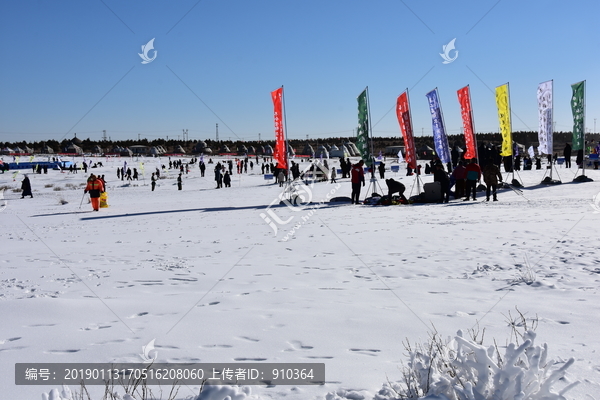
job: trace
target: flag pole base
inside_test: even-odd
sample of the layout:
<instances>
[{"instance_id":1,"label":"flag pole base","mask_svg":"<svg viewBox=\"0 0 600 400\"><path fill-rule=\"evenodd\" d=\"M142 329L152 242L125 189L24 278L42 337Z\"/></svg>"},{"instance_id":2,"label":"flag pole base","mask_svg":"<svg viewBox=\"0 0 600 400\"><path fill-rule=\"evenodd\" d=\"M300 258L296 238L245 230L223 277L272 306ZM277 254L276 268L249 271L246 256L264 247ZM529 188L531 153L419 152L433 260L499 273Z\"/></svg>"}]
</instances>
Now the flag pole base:
<instances>
[{"instance_id":1,"label":"flag pole base","mask_svg":"<svg viewBox=\"0 0 600 400\"><path fill-rule=\"evenodd\" d=\"M581 175L573 179L573 182L579 183L584 182L593 182L593 179L590 178L585 175Z\"/></svg>"},{"instance_id":2,"label":"flag pole base","mask_svg":"<svg viewBox=\"0 0 600 400\"><path fill-rule=\"evenodd\" d=\"M563 182L559 180L551 179L550 177L546 177L539 183L547 185L553 185L560 184Z\"/></svg>"}]
</instances>

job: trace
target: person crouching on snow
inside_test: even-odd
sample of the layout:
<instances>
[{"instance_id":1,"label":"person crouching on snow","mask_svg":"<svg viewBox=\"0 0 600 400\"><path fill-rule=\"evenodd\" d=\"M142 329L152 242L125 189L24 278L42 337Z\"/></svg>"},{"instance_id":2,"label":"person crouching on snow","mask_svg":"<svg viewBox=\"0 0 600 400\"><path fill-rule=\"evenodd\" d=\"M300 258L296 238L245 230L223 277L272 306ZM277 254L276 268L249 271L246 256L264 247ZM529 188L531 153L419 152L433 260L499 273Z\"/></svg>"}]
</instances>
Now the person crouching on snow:
<instances>
[{"instance_id":1,"label":"person crouching on snow","mask_svg":"<svg viewBox=\"0 0 600 400\"><path fill-rule=\"evenodd\" d=\"M99 211L99 199L102 192L104 192L104 186L101 180L100 180L93 174L91 174L87 181L87 185L83 193L88 193L89 191L92 206L94 211Z\"/></svg>"}]
</instances>

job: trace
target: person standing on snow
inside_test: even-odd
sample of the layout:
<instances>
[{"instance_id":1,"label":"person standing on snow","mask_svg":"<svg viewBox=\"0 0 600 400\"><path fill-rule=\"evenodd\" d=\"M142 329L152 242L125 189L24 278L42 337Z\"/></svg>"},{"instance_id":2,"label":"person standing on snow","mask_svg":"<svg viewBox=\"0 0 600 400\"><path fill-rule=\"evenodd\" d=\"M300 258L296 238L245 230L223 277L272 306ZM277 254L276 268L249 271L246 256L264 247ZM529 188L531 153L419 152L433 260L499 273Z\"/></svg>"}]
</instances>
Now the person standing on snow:
<instances>
[{"instance_id":1,"label":"person standing on snow","mask_svg":"<svg viewBox=\"0 0 600 400\"><path fill-rule=\"evenodd\" d=\"M572 148L570 144L568 143L566 143L563 151L563 155L565 160L565 168L571 168L571 158Z\"/></svg>"},{"instance_id":2,"label":"person standing on snow","mask_svg":"<svg viewBox=\"0 0 600 400\"><path fill-rule=\"evenodd\" d=\"M378 167L378 170L380 175L380 179L385 179L385 163L382 161L381 161Z\"/></svg>"},{"instance_id":3,"label":"person standing on snow","mask_svg":"<svg viewBox=\"0 0 600 400\"><path fill-rule=\"evenodd\" d=\"M155 173L152 173L151 178L151 190L153 191L155 190L156 182L156 178L157 180Z\"/></svg>"},{"instance_id":4,"label":"person standing on snow","mask_svg":"<svg viewBox=\"0 0 600 400\"><path fill-rule=\"evenodd\" d=\"M217 163L217 164L214 170L215 175L215 179L217 186L216 188L222 188L222 179L223 181L222 174L222 167L220 163Z\"/></svg>"},{"instance_id":5,"label":"person standing on snow","mask_svg":"<svg viewBox=\"0 0 600 400\"><path fill-rule=\"evenodd\" d=\"M30 181L27 175L25 175L21 185L22 193L22 199L26 196L31 196L31 198L33 198L31 186Z\"/></svg>"},{"instance_id":6,"label":"person standing on snow","mask_svg":"<svg viewBox=\"0 0 600 400\"><path fill-rule=\"evenodd\" d=\"M435 164L433 173L434 177L434 182L439 182L441 189L441 197L440 202L447 203L449 202L450 192L450 182L447 173L444 169L442 163L437 163L439 164Z\"/></svg>"},{"instance_id":7,"label":"person standing on snow","mask_svg":"<svg viewBox=\"0 0 600 400\"><path fill-rule=\"evenodd\" d=\"M99 199L102 192L104 192L104 186L101 180L97 179L97 177L93 174L91 174L87 181L87 185L83 193L88 193L89 191L92 206L94 211L99 211Z\"/></svg>"},{"instance_id":8,"label":"person standing on snow","mask_svg":"<svg viewBox=\"0 0 600 400\"><path fill-rule=\"evenodd\" d=\"M363 170L364 161L360 160L357 164L353 165L350 172L351 176L352 191L351 196L352 200L352 204L359 204L360 193L361 189L361 182L363 187L364 185L365 187L364 168Z\"/></svg>"},{"instance_id":9,"label":"person standing on snow","mask_svg":"<svg viewBox=\"0 0 600 400\"><path fill-rule=\"evenodd\" d=\"M493 195L493 201L497 201L497 197L496 193L498 182L502 182L502 176L500 172L499 168L490 161L484 168L483 173L483 177L487 188L486 191L486 201L490 201L490 191Z\"/></svg>"},{"instance_id":10,"label":"person standing on snow","mask_svg":"<svg viewBox=\"0 0 600 400\"><path fill-rule=\"evenodd\" d=\"M474 201L476 199L476 194L477 184L481 178L481 170L479 166L476 162L477 161L474 157L466 167L466 197L463 201L468 201L471 194Z\"/></svg>"},{"instance_id":11,"label":"person standing on snow","mask_svg":"<svg viewBox=\"0 0 600 400\"><path fill-rule=\"evenodd\" d=\"M178 190L182 190L182 173L180 172L178 176L177 181Z\"/></svg>"},{"instance_id":12,"label":"person standing on snow","mask_svg":"<svg viewBox=\"0 0 600 400\"><path fill-rule=\"evenodd\" d=\"M462 160L458 162L458 164L454 169L451 176L455 182L455 194L454 198L456 199L461 198L465 196L465 189L466 169Z\"/></svg>"}]
</instances>

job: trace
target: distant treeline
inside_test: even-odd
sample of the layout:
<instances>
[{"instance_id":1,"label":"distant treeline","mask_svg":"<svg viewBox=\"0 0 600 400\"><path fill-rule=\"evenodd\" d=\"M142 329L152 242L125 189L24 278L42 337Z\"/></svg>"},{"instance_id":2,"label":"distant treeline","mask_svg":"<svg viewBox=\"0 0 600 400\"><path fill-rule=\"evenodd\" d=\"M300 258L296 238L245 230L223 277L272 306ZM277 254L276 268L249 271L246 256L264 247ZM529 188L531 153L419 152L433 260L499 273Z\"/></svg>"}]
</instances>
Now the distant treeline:
<instances>
[{"instance_id":1,"label":"distant treeline","mask_svg":"<svg viewBox=\"0 0 600 400\"><path fill-rule=\"evenodd\" d=\"M173 140L157 139L92 141L88 138L83 140L76 138L61 141L51 140L39 142L4 142L0 144L0 150L18 147L22 149L28 148L39 154L44 146L51 148L56 153L62 153L72 142L83 149L83 153L91 153L96 146L100 147L105 153L116 147L127 147L135 145L156 146L162 146L168 153L173 152L177 146L181 146L188 154L193 154L198 140ZM307 143L315 149L322 144L337 145L347 141L355 142L355 137L332 137L324 139L289 139L288 143L300 154ZM235 152L238 146L257 147L269 144L274 146L274 140L260 141L236 141L228 140L218 141L207 139L202 141L216 153L221 147L225 145ZM537 132L518 131L513 133L513 141L523 145L527 148L533 145L535 149L539 145ZM401 136L393 137L373 137L373 145L375 154L389 146L403 146L404 142ZM560 153L566 144L572 142L572 132L554 132L554 152ZM502 141L501 135L497 133L477 133L476 137L479 145L483 143L500 145ZM415 140L417 148L426 145L434 148L433 136L416 136ZM448 135L449 145L464 148L464 135ZM600 138L600 134L586 134L586 140L597 142Z\"/></svg>"}]
</instances>

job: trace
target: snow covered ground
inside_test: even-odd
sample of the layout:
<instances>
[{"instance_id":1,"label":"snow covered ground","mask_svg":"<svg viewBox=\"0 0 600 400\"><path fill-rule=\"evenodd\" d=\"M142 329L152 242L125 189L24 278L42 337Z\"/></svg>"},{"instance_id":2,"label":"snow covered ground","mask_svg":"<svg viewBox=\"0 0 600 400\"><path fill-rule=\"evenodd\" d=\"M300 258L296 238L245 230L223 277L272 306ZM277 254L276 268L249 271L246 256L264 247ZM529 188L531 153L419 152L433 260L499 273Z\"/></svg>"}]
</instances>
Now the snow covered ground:
<instances>
[{"instance_id":1,"label":"snow covered ground","mask_svg":"<svg viewBox=\"0 0 600 400\"><path fill-rule=\"evenodd\" d=\"M265 179L255 165L253 173L233 176L232 187L215 190L211 164L202 179L196 165L183 179L183 190L178 192L173 169L151 193L148 179L159 160L145 159L145 179L128 184L116 178L116 169L124 160L103 160L104 167L88 171L106 175L110 207L93 213L86 199L80 209L86 175L55 172L39 175L21 169L13 181L14 170L0 176L6 205L0 213L2 253L0 264L0 355L2 398L35 399L55 386L14 386L14 364L21 362L140 362L141 347L156 338L157 362L324 362L327 368L325 386L252 387L253 395L266 399L323 399L327 393L348 388L375 393L385 381L401 380L400 363L406 360L402 340L425 341L433 325L445 337L476 326L485 329L485 343L504 345L511 339L507 319L509 310L515 315L515 306L529 317L539 316L538 343L548 342L550 357L560 360L576 359L568 374L569 379L583 382L569 394L569 398L600 398L599 289L600 261L598 239L600 195L594 209L593 199L600 191L600 171L586 171L592 183L570 183L576 170L558 169L563 185L538 186L546 170L519 172L525 186L522 196L510 190L500 190L497 202L453 200L448 204L399 206L317 205L328 196L350 196L350 180L338 178L339 186L320 182L310 189L315 207L271 207L281 221L294 217L287 225L276 224L278 234L262 219L282 189ZM35 198L22 198L10 188L19 188L24 173L29 173ZM410 189L414 178L387 171L388 175L401 181ZM536 279L530 284L523 282L530 264ZM180 399L193 394L192 388L181 388ZM129 159L129 167L139 167L139 161Z\"/></svg>"}]
</instances>

